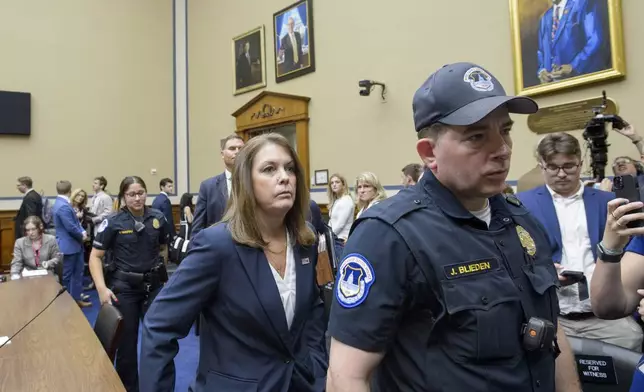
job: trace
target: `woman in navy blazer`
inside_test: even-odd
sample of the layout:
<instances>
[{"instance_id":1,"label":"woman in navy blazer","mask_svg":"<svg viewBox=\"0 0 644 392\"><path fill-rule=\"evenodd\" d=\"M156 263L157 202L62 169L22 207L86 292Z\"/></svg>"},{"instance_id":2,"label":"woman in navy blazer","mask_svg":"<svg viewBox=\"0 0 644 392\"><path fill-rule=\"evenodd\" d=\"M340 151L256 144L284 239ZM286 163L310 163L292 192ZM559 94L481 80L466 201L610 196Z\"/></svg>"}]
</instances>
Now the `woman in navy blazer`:
<instances>
[{"instance_id":1,"label":"woman in navy blazer","mask_svg":"<svg viewBox=\"0 0 644 392\"><path fill-rule=\"evenodd\" d=\"M284 137L274 133L259 136L250 140L237 156L232 176L232 192L228 210L221 222L202 231L194 239L188 254L151 306L144 320L140 366L140 391L145 392L174 391L174 358L178 351L178 340L187 335L197 315L202 312L206 325L200 336L200 359L193 391L244 392L324 391L328 362L324 336L327 322L316 282L317 245L315 235L304 220L310 206L304 173L295 152Z\"/></svg>"}]
</instances>

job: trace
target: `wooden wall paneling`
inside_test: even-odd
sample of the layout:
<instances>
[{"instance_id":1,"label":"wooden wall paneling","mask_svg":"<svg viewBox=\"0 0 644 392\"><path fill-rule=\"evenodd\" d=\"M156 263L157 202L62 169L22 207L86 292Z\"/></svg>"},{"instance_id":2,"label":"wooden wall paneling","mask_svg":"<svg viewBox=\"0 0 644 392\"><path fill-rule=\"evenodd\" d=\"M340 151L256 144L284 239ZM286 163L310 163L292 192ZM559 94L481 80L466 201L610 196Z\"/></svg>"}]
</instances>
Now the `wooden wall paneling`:
<instances>
[{"instance_id":1,"label":"wooden wall paneling","mask_svg":"<svg viewBox=\"0 0 644 392\"><path fill-rule=\"evenodd\" d=\"M17 212L18 211L0 211L0 272L4 272L9 271L12 258L13 249L15 241L14 226L14 218Z\"/></svg>"}]
</instances>

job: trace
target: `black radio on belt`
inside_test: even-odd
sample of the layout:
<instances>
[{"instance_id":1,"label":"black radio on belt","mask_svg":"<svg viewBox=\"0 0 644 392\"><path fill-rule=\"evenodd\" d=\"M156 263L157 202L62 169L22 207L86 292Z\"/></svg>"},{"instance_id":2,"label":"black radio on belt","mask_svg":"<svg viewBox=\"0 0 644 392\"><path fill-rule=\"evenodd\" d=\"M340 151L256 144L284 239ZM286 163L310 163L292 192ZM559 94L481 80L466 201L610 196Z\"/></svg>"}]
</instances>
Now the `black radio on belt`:
<instances>
[{"instance_id":1,"label":"black radio on belt","mask_svg":"<svg viewBox=\"0 0 644 392\"><path fill-rule=\"evenodd\" d=\"M542 318L531 317L527 323L523 325L522 332L524 349L528 351L536 351L549 350L553 349L556 333L554 324L550 321Z\"/></svg>"}]
</instances>

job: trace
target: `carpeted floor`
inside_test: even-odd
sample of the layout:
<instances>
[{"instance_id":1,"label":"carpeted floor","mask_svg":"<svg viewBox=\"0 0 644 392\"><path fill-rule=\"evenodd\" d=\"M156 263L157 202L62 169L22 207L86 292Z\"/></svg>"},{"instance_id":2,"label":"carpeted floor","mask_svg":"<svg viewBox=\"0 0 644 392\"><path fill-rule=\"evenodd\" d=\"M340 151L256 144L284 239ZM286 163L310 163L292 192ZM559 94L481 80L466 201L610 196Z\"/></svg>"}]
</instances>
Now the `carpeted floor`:
<instances>
[{"instance_id":1,"label":"carpeted floor","mask_svg":"<svg viewBox=\"0 0 644 392\"><path fill-rule=\"evenodd\" d=\"M194 327L187 337L179 341L180 350L178 354L175 358L176 374L175 391L179 391L183 392L187 391L189 386L195 378L199 355L199 338L194 335ZM84 292L90 296L93 306L89 308L84 308L83 312L93 327L100 308L98 297L96 290L92 290Z\"/></svg>"}]
</instances>

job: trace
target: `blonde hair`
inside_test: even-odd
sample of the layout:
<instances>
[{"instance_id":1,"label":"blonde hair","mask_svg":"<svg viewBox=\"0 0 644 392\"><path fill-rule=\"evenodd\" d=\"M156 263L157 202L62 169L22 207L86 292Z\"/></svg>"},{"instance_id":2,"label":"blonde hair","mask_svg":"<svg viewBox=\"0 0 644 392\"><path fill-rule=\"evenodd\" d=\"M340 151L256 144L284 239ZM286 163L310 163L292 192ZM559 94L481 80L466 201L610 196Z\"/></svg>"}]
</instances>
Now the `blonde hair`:
<instances>
[{"instance_id":1,"label":"blonde hair","mask_svg":"<svg viewBox=\"0 0 644 392\"><path fill-rule=\"evenodd\" d=\"M334 204L337 200L346 195L350 195L349 188L347 184L346 178L338 173L333 173L329 179L329 182L327 186L327 194L328 198L329 214L330 214ZM342 184L343 188L340 195L336 195L332 190L331 185L331 180L334 178L338 178Z\"/></svg>"},{"instance_id":2,"label":"blonde hair","mask_svg":"<svg viewBox=\"0 0 644 392\"><path fill-rule=\"evenodd\" d=\"M355 186L357 194L358 184L362 182L373 187L376 191L375 197L369 202L364 202L357 198L358 202L357 205L358 211L368 206L370 202L383 200L387 198L386 192L379 180L375 174L371 172L363 172L357 176Z\"/></svg>"},{"instance_id":3,"label":"blonde hair","mask_svg":"<svg viewBox=\"0 0 644 392\"><path fill-rule=\"evenodd\" d=\"M76 205L75 199L78 195L82 193L84 196L83 204L78 206L82 208L85 208L88 202L88 197L87 192L80 188L74 190L71 194L70 199L72 206Z\"/></svg>"},{"instance_id":4,"label":"blonde hair","mask_svg":"<svg viewBox=\"0 0 644 392\"><path fill-rule=\"evenodd\" d=\"M284 223L290 236L295 239L298 244L307 246L315 243L315 235L306 223L306 216L310 208L309 196L303 168L295 152L284 136L276 133L269 133L252 138L240 151L235 160L231 181L232 185L232 191L228 203L226 213L220 222L226 222L234 242L257 248L262 248L268 246L261 234L256 217L256 211L258 207L253 188L253 174L252 170L254 161L258 153L264 146L272 144L279 146L286 150L292 158L295 167L296 185L295 199L292 207L285 216Z\"/></svg>"}]
</instances>

